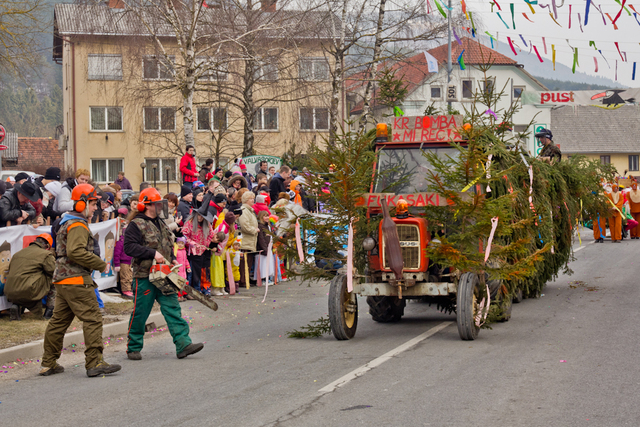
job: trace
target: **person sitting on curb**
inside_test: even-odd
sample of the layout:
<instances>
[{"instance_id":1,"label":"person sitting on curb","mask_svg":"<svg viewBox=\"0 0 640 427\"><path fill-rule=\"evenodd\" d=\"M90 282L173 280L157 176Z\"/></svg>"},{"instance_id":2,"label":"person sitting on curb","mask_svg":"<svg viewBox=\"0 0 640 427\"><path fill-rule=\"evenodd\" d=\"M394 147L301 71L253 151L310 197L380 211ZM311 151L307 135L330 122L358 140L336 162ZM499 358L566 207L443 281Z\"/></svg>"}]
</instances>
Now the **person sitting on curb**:
<instances>
[{"instance_id":1,"label":"person sitting on curb","mask_svg":"<svg viewBox=\"0 0 640 427\"><path fill-rule=\"evenodd\" d=\"M55 288L51 281L56 266L54 254L51 250L54 241L49 233L42 233L36 239L25 248L16 253L11 259L9 266L5 291L8 300L13 303L10 309L10 320L21 320L21 312L25 307L38 318L42 318L42 299L47 296L46 310L44 314L44 319L51 318L55 300Z\"/></svg>"},{"instance_id":2,"label":"person sitting on curb","mask_svg":"<svg viewBox=\"0 0 640 427\"><path fill-rule=\"evenodd\" d=\"M65 214L60 222L60 227L56 239L56 268L52 279L56 289L56 302L52 317L45 331L44 346L40 375L45 376L64 372L64 368L56 362L61 355L65 333L76 316L83 322L83 330L85 345L85 365L87 377L93 377L114 373L121 369L120 365L106 363L102 357L103 347L102 339L103 331L103 321L94 289L98 287L92 278L92 271L107 271L107 264L94 251L94 238L88 227L88 220L96 211L99 198L94 188L88 184L79 184L73 188L71 198L74 202L73 210Z\"/></svg>"},{"instance_id":3,"label":"person sitting on curb","mask_svg":"<svg viewBox=\"0 0 640 427\"><path fill-rule=\"evenodd\" d=\"M181 314L181 309L175 289L166 284L160 288L151 283L149 279L150 271L154 260L159 264L166 262L177 266L173 250L174 237L162 219L168 215L168 203L155 188L147 188L139 194L138 212L130 222L125 231L124 252L133 259L132 264L134 283L134 307L129 324L127 351L127 357L131 360L141 360L146 321L152 309L154 302L158 302L176 347L177 358L182 359L203 349L203 343L193 344L189 336L189 325Z\"/></svg>"}]
</instances>

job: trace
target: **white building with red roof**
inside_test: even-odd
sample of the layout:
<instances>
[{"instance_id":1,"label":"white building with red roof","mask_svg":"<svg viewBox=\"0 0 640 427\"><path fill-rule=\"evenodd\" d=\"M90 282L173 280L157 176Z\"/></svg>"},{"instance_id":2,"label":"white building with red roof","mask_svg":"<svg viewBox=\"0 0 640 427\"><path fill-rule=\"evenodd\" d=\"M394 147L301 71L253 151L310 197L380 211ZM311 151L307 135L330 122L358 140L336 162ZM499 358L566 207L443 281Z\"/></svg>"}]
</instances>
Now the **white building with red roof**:
<instances>
[{"instance_id":1,"label":"white building with red roof","mask_svg":"<svg viewBox=\"0 0 640 427\"><path fill-rule=\"evenodd\" d=\"M390 66L395 73L395 77L403 80L408 90L408 95L400 107L406 116L424 115L429 106L446 112L448 102L451 102L451 107L464 115L471 107L476 94L486 90L493 90L503 94L495 107L491 108L499 117L515 102L524 91L543 91L548 89L526 71L523 66L512 59L472 39L466 37L461 39L462 44L452 42L452 67L451 80L448 84L447 67L447 44L426 51L438 61L438 72L429 72L426 54L422 52ZM536 127L550 127L550 116L551 106L541 105L520 105L520 109L513 116L513 131L520 133L529 132L526 147L535 154L533 131ZM366 82L364 72L350 77L346 85L351 116L359 116L362 112L363 102L362 98ZM375 89L372 101L373 116L379 121L392 114L391 108L378 104ZM458 62L461 52L466 69L462 70ZM379 71L390 64L379 65ZM527 128L532 121L535 128ZM490 64L489 70L482 71Z\"/></svg>"}]
</instances>

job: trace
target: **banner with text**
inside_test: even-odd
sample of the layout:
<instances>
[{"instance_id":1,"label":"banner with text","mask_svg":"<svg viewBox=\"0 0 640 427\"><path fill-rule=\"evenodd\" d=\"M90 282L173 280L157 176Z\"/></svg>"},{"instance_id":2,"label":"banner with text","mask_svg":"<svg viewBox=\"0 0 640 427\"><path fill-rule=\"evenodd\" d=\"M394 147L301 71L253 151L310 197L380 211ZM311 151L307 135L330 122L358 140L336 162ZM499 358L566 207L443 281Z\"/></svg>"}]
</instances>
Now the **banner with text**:
<instances>
[{"instance_id":1,"label":"banner with text","mask_svg":"<svg viewBox=\"0 0 640 427\"><path fill-rule=\"evenodd\" d=\"M412 143L445 142L454 141L459 142L463 140L458 131L462 126L462 116L458 115L442 115L438 116L403 116L394 118L390 142L395 143Z\"/></svg>"},{"instance_id":2,"label":"banner with text","mask_svg":"<svg viewBox=\"0 0 640 427\"><path fill-rule=\"evenodd\" d=\"M255 176L259 171L261 162L265 160L268 164L268 168L273 166L278 171L282 165L282 160L280 157L268 155L254 155L241 158L243 162L247 167L247 172L248 172Z\"/></svg>"},{"instance_id":3,"label":"banner with text","mask_svg":"<svg viewBox=\"0 0 640 427\"><path fill-rule=\"evenodd\" d=\"M556 105L593 106L604 108L617 108L625 104L634 105L640 103L640 89L615 89L605 90L571 91L523 92L521 96L522 104Z\"/></svg>"},{"instance_id":4,"label":"banner with text","mask_svg":"<svg viewBox=\"0 0 640 427\"><path fill-rule=\"evenodd\" d=\"M51 226L42 226L35 228L29 225L18 225L2 228L0 228L0 283L6 284L6 276L12 256L16 253L29 245L39 234L51 232ZM105 222L89 224L89 228L95 238L99 242L101 258L108 264L109 268L106 273L94 271L93 278L100 290L116 286L116 274L113 268L113 259L115 244L117 240L117 228L118 220L114 219ZM0 310L5 309L11 305L7 303L6 297L0 297Z\"/></svg>"}]
</instances>

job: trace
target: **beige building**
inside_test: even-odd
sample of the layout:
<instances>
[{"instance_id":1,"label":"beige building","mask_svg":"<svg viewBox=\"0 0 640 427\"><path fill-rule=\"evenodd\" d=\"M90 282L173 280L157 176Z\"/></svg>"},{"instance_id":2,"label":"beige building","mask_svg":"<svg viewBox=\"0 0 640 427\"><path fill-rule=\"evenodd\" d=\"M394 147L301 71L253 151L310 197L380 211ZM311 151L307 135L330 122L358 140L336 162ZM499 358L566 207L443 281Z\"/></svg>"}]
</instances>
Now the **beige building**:
<instances>
[{"instance_id":1,"label":"beige building","mask_svg":"<svg viewBox=\"0 0 640 427\"><path fill-rule=\"evenodd\" d=\"M56 4L54 15L54 59L63 66L64 114L64 133L59 140L66 168L90 168L93 180L99 183L114 182L119 171L124 171L135 188L142 181L156 182L159 188L179 191L180 174L177 168L185 147L183 121L184 102L176 76L181 71L182 55L171 33L161 34L162 45L173 62L166 64L149 34L144 34L136 15L119 8L123 5L113 0L109 5ZM276 36L268 36L269 50L278 52L274 57L260 61L264 56L257 52L252 96L254 104L253 145L255 154L281 155L295 143L298 152L313 141L321 143L328 137L330 93L330 63L321 46L326 37L309 29L304 37L295 34L280 42ZM245 62L232 52L216 53L214 71L209 70L198 78L193 103L193 122L198 167L208 158L218 155L222 164L242 155L245 130L242 99ZM314 28L322 27L320 14L298 17L297 32L304 23ZM263 9L263 14L276 13L272 2L271 9ZM214 61L210 57L203 58L202 63Z\"/></svg>"},{"instance_id":2,"label":"beige building","mask_svg":"<svg viewBox=\"0 0 640 427\"><path fill-rule=\"evenodd\" d=\"M598 107L586 106L578 106L574 107L566 106L554 108L551 112L551 128L555 143L560 146L564 158L571 155L580 154L592 159L599 160L603 163L612 164L620 175L629 174L640 177L640 105L626 105L613 110L606 110Z\"/></svg>"}]
</instances>

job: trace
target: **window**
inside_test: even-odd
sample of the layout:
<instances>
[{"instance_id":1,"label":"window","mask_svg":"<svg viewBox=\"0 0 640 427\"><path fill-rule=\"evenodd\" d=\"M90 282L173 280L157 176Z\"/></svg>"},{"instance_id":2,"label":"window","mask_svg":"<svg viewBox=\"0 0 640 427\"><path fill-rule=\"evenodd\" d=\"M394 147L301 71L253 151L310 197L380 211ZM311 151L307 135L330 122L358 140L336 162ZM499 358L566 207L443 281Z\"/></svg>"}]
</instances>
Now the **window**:
<instances>
[{"instance_id":1,"label":"window","mask_svg":"<svg viewBox=\"0 0 640 427\"><path fill-rule=\"evenodd\" d=\"M441 99L442 97L442 87L440 86L431 86L431 98L434 99Z\"/></svg>"},{"instance_id":2,"label":"window","mask_svg":"<svg viewBox=\"0 0 640 427\"><path fill-rule=\"evenodd\" d=\"M154 180L154 170L153 166L156 165L155 172L155 181L177 181L176 158L149 158L145 160L145 181L152 183Z\"/></svg>"},{"instance_id":3,"label":"window","mask_svg":"<svg viewBox=\"0 0 640 427\"><path fill-rule=\"evenodd\" d=\"M628 156L629 160L629 171L638 171L639 169L639 155L630 155Z\"/></svg>"},{"instance_id":4,"label":"window","mask_svg":"<svg viewBox=\"0 0 640 427\"><path fill-rule=\"evenodd\" d=\"M259 108L256 112L254 120L254 130L278 130L278 108Z\"/></svg>"},{"instance_id":5,"label":"window","mask_svg":"<svg viewBox=\"0 0 640 427\"><path fill-rule=\"evenodd\" d=\"M610 164L610 156L608 155L601 155L600 158L601 164Z\"/></svg>"},{"instance_id":6,"label":"window","mask_svg":"<svg viewBox=\"0 0 640 427\"><path fill-rule=\"evenodd\" d=\"M526 147L527 139L526 133L528 129L528 125L513 125L513 133L515 137L519 140L522 145Z\"/></svg>"},{"instance_id":7,"label":"window","mask_svg":"<svg viewBox=\"0 0 640 427\"><path fill-rule=\"evenodd\" d=\"M473 99L474 95L473 82L473 80L468 79L466 80L462 80L462 98L465 99Z\"/></svg>"},{"instance_id":8,"label":"window","mask_svg":"<svg viewBox=\"0 0 640 427\"><path fill-rule=\"evenodd\" d=\"M122 159L91 159L91 177L95 182L104 183L113 183L117 178L118 172L125 170L123 166L124 160Z\"/></svg>"},{"instance_id":9,"label":"window","mask_svg":"<svg viewBox=\"0 0 640 427\"><path fill-rule=\"evenodd\" d=\"M525 87L523 86L514 86L513 89L513 99L516 100L520 98L522 94L525 90Z\"/></svg>"},{"instance_id":10,"label":"window","mask_svg":"<svg viewBox=\"0 0 640 427\"><path fill-rule=\"evenodd\" d=\"M329 110L326 108L300 108L300 130L329 130Z\"/></svg>"},{"instance_id":11,"label":"window","mask_svg":"<svg viewBox=\"0 0 640 427\"><path fill-rule=\"evenodd\" d=\"M122 55L117 55L88 54L88 80L122 80Z\"/></svg>"},{"instance_id":12,"label":"window","mask_svg":"<svg viewBox=\"0 0 640 427\"><path fill-rule=\"evenodd\" d=\"M325 58L306 58L299 61L299 77L304 80L313 81L327 81L330 79L329 72L329 65Z\"/></svg>"},{"instance_id":13,"label":"window","mask_svg":"<svg viewBox=\"0 0 640 427\"><path fill-rule=\"evenodd\" d=\"M257 63L254 75L254 80L274 81L278 80L278 72L277 61L269 61L267 62L263 62Z\"/></svg>"},{"instance_id":14,"label":"window","mask_svg":"<svg viewBox=\"0 0 640 427\"><path fill-rule=\"evenodd\" d=\"M90 107L90 127L91 131L123 131L122 111L122 107Z\"/></svg>"},{"instance_id":15,"label":"window","mask_svg":"<svg viewBox=\"0 0 640 427\"><path fill-rule=\"evenodd\" d=\"M175 108L171 107L144 107L144 131L175 131Z\"/></svg>"},{"instance_id":16,"label":"window","mask_svg":"<svg viewBox=\"0 0 640 427\"><path fill-rule=\"evenodd\" d=\"M227 110L223 108L197 108L197 131L221 130L227 130Z\"/></svg>"},{"instance_id":17,"label":"window","mask_svg":"<svg viewBox=\"0 0 640 427\"><path fill-rule=\"evenodd\" d=\"M197 57L196 62L199 66L203 68L202 75L197 79L199 80L220 81L224 81L228 80L228 63L221 63L217 64L212 61L202 57Z\"/></svg>"},{"instance_id":18,"label":"window","mask_svg":"<svg viewBox=\"0 0 640 427\"><path fill-rule=\"evenodd\" d=\"M173 63L175 60L175 56L170 56L170 62L167 62L165 58L160 58L153 56L149 56L144 58L143 59L143 80L173 80Z\"/></svg>"},{"instance_id":19,"label":"window","mask_svg":"<svg viewBox=\"0 0 640 427\"><path fill-rule=\"evenodd\" d=\"M486 79L488 80L483 80L483 92L486 94L492 94L494 90L495 84L495 80L493 79Z\"/></svg>"}]
</instances>

